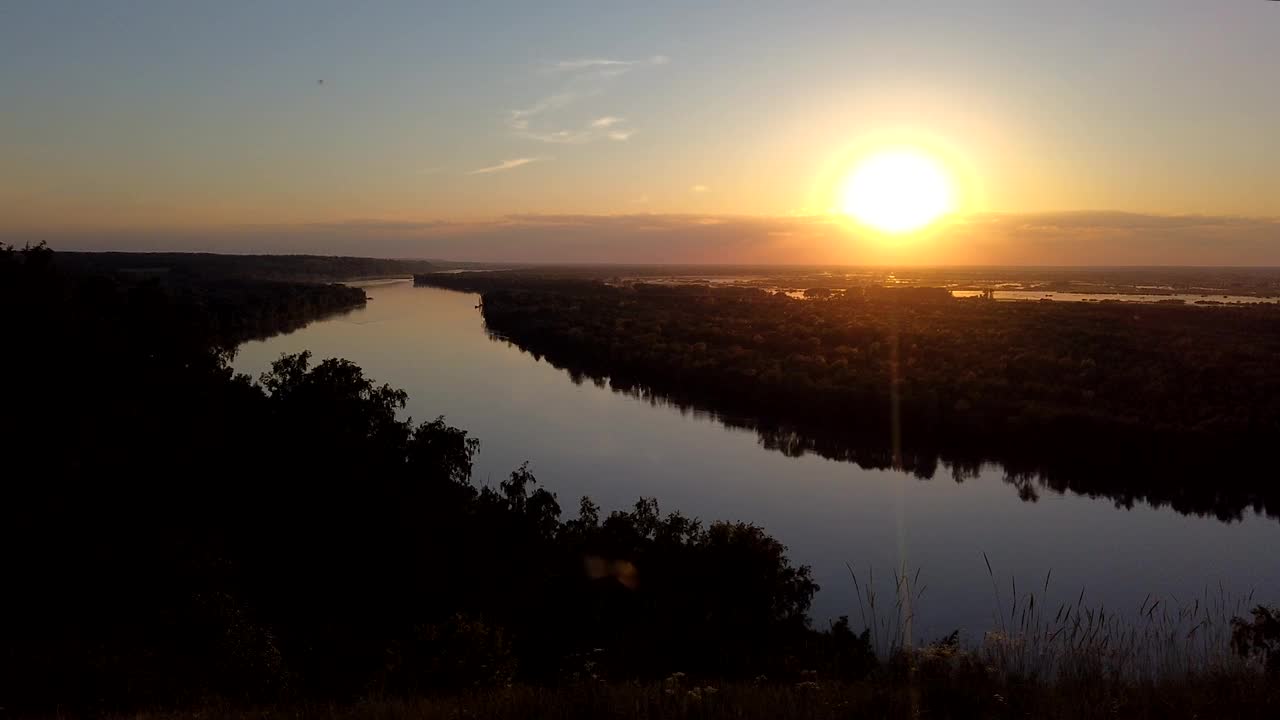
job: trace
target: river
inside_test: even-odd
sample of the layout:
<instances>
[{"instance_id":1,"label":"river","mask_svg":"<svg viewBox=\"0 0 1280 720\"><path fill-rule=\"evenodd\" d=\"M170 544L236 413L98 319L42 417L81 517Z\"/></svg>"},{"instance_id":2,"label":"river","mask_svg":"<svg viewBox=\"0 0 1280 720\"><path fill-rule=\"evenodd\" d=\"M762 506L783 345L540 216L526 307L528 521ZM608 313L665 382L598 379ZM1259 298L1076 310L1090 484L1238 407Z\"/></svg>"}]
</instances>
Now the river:
<instances>
[{"instance_id":1,"label":"river","mask_svg":"<svg viewBox=\"0 0 1280 720\"><path fill-rule=\"evenodd\" d=\"M959 628L972 640L999 623L992 618L998 606L1008 609L1014 579L1020 592L1040 590L1050 570L1049 605L1084 593L1086 605L1134 613L1149 595L1180 603L1226 594L1231 602L1280 600L1280 522L1248 510L1240 520L1227 522L1144 505L1119 509L1112 500L1040 489L1036 502L1024 501L996 466L958 484L944 469L930 480L807 455L793 458L762 446L754 431L726 427L710 416L636 399L587 382L575 383L567 373L486 334L476 295L413 286L410 280L365 284L370 300L364 309L311 324L300 331L242 345L233 366L256 377L283 353L311 350L315 359L342 357L358 363L368 376L409 392L408 414L420 421L440 415L481 441L473 480L495 485L526 459L541 483L557 494L567 516L576 513L578 497L589 494L605 511L631 506L640 496L657 498L662 509L710 520L746 520L758 524L789 547L792 562L810 564L821 587L811 611L816 624L845 613L860 624L858 597L846 563L858 573L864 589L869 572L874 572L882 603L893 596L892 571L904 566L924 592L914 604L915 634L928 639ZM983 555L990 559L1001 597L998 603Z\"/></svg>"}]
</instances>

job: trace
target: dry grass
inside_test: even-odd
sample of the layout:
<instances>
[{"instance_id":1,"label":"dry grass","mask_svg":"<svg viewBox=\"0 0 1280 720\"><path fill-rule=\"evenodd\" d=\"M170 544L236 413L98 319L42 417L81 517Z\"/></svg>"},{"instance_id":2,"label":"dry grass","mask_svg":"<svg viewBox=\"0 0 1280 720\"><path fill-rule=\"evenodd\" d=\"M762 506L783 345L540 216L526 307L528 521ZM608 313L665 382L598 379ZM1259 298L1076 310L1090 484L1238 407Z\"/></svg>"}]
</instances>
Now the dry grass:
<instances>
[{"instance_id":1,"label":"dry grass","mask_svg":"<svg viewBox=\"0 0 1280 720\"><path fill-rule=\"evenodd\" d=\"M1083 591L1072 602L1046 607L1052 581L1051 572L1032 590L1020 590L1011 579L1006 592L987 563L994 594L993 628L977 644L949 643L912 647L912 617L925 592L918 573L890 572L888 591L878 591L874 572L860 579L850 570L858 595L860 620L868 629L882 664L869 678L851 683L805 673L793 678L759 678L754 682L725 683L675 674L657 683L595 681L554 688L523 686L408 699L381 699L346 705L305 704L241 707L214 702L195 709L117 716L134 720L280 720L298 718L337 720L515 718L651 720L661 718L716 720L875 718L1026 718L1072 720L1079 718L1183 719L1280 717L1280 678L1230 652L1230 619L1250 607L1252 596L1235 599L1220 589L1185 602L1148 598L1138 608L1123 612L1088 607Z\"/></svg>"},{"instance_id":2,"label":"dry grass","mask_svg":"<svg viewBox=\"0 0 1280 720\"><path fill-rule=\"evenodd\" d=\"M1020 591L1015 577L1009 579L1006 593L984 552L993 598L992 627L975 646L955 648L956 652L982 664L1006 680L1031 680L1058 683L1070 681L1152 683L1198 675L1249 675L1263 671L1256 661L1246 661L1231 651L1231 618L1246 615L1254 604L1253 595L1233 596L1222 588L1185 600L1147 596L1137 608L1117 609L1090 605L1082 588L1073 601L1048 605L1044 599L1051 596L1052 571L1033 589ZM920 572L894 571L888 594L877 590L874 572L869 571L862 581L849 567L859 603L859 619L870 629L873 648L883 661L903 656L909 661L920 653L936 653L937 648L916 651L920 640L912 636L913 617L927 587L920 583Z\"/></svg>"},{"instance_id":3,"label":"dry grass","mask_svg":"<svg viewBox=\"0 0 1280 720\"><path fill-rule=\"evenodd\" d=\"M1247 678L1210 677L1190 678L1181 683L1052 687L988 684L943 677L909 683L872 680L855 684L823 683L692 685L687 683L617 684L551 689L520 687L447 697L375 701L344 706L330 705L271 706L242 709L212 705L189 711L148 713L126 716L135 720L276 720L299 718L330 720L374 720L488 718L499 720L522 718L610 718L625 719L694 718L712 720L863 718L1043 718L1047 720L1085 718L1273 718L1280 695L1258 675Z\"/></svg>"}]
</instances>

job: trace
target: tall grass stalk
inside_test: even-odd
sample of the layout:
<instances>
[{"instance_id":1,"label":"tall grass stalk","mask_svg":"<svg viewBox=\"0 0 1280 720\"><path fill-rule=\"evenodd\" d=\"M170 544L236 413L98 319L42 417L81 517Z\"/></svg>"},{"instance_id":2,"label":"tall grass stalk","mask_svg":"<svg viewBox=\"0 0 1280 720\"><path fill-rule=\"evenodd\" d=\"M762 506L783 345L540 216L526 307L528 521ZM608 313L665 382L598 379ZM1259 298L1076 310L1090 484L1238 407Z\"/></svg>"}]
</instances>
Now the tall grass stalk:
<instances>
[{"instance_id":1,"label":"tall grass stalk","mask_svg":"<svg viewBox=\"0 0 1280 720\"><path fill-rule=\"evenodd\" d=\"M1231 618L1245 615L1254 604L1253 592L1240 596L1230 594L1219 584L1215 591L1206 587L1198 597L1183 599L1148 595L1136 608L1118 609L1091 604L1083 587L1071 600L1051 606L1052 569L1029 591L1010 576L1006 597L989 558L982 554L992 588L994 608L991 626L976 643L968 637L961 650L1004 677L1058 681L1156 682L1196 674L1249 670L1248 661L1231 652ZM874 569L868 568L864 584L851 565L846 565L853 580L863 627L869 630L872 647L882 660L907 653L924 639L910 637L910 628L925 587L919 583L920 571L909 575L901 568L892 573L896 603L887 607L876 590Z\"/></svg>"}]
</instances>

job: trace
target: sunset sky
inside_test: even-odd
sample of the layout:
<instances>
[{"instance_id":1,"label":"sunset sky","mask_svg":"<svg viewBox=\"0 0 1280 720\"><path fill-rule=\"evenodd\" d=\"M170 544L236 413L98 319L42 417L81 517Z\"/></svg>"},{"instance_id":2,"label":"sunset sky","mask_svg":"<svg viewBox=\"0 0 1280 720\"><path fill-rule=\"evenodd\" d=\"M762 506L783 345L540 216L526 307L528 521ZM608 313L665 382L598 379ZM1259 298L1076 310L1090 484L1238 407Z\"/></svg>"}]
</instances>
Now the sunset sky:
<instances>
[{"instance_id":1,"label":"sunset sky","mask_svg":"<svg viewBox=\"0 0 1280 720\"><path fill-rule=\"evenodd\" d=\"M1116 264L1280 264L1280 3L1246 0L758 3L664 2L627 3L17 2L0 5L0 240L85 249L305 252L519 261ZM941 165L954 185L957 207L922 233L883 238L831 211L838 186L864 156L883 146L918 147Z\"/></svg>"}]
</instances>

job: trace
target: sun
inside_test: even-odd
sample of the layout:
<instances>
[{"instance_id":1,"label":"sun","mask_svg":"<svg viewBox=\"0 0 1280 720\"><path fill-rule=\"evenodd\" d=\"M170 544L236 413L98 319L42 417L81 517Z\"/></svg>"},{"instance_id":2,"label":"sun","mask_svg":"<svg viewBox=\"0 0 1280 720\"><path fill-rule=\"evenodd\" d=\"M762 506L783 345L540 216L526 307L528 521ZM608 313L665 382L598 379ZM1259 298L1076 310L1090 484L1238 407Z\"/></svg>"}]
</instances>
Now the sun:
<instances>
[{"instance_id":1,"label":"sun","mask_svg":"<svg viewBox=\"0 0 1280 720\"><path fill-rule=\"evenodd\" d=\"M892 234L908 233L922 229L955 208L955 194L953 181L943 165L931 156L915 148L904 147L880 150L866 157L857 164L842 183L838 192L838 209L858 222L873 229Z\"/></svg>"}]
</instances>

